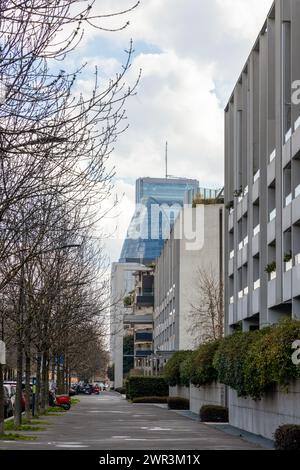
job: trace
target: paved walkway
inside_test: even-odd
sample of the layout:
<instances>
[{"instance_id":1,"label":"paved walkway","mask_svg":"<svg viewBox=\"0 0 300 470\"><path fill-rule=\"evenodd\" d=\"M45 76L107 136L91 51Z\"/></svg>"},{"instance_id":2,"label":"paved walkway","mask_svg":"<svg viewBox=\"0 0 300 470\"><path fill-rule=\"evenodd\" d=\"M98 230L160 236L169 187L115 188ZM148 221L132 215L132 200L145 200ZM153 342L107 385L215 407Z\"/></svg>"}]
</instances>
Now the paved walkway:
<instances>
[{"instance_id":1,"label":"paved walkway","mask_svg":"<svg viewBox=\"0 0 300 470\"><path fill-rule=\"evenodd\" d=\"M260 447L245 441L238 437L229 435L169 410L153 405L131 404L114 392L106 392L98 396L80 396L80 404L73 406L71 411L56 417L46 417L45 420L52 423L45 431L36 433L28 431L27 435L37 435L37 441L17 441L13 442L5 441L0 441L0 449L46 449L53 450L57 449L130 450L134 449L151 450L199 450L260 449Z\"/></svg>"}]
</instances>

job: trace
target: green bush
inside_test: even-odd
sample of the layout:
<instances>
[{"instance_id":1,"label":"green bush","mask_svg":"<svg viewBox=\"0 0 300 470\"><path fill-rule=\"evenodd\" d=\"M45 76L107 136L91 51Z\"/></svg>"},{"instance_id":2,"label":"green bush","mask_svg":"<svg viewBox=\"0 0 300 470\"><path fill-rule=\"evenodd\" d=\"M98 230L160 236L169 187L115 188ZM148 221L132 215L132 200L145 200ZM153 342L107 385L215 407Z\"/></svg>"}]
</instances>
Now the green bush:
<instances>
[{"instance_id":1,"label":"green bush","mask_svg":"<svg viewBox=\"0 0 300 470\"><path fill-rule=\"evenodd\" d=\"M192 358L192 370L190 375L190 379L193 385L198 386L198 387L207 384L209 384L217 380L218 374L213 364L213 361L217 350L220 345L220 341L219 340L215 341L211 341L205 344L201 345L198 349L194 354Z\"/></svg>"},{"instance_id":2,"label":"green bush","mask_svg":"<svg viewBox=\"0 0 300 470\"><path fill-rule=\"evenodd\" d=\"M227 423L228 421L228 408L222 406L212 405L205 405L201 407L200 412L200 418L201 422L209 422L218 423L216 422Z\"/></svg>"},{"instance_id":3,"label":"green bush","mask_svg":"<svg viewBox=\"0 0 300 470\"><path fill-rule=\"evenodd\" d=\"M143 403L152 404L150 403L157 404L166 404L168 400L168 397L162 397L154 396L152 397L143 397L135 398L131 401L134 403Z\"/></svg>"},{"instance_id":4,"label":"green bush","mask_svg":"<svg viewBox=\"0 0 300 470\"><path fill-rule=\"evenodd\" d=\"M163 374L165 379L169 386L185 385L181 382L180 367L181 363L187 359L192 353L191 351L179 351L174 353L168 361L164 368Z\"/></svg>"},{"instance_id":5,"label":"green bush","mask_svg":"<svg viewBox=\"0 0 300 470\"><path fill-rule=\"evenodd\" d=\"M284 425L278 428L275 433L274 438L275 436L275 449L277 450L296 451L300 450L300 425L291 425L287 424L289 425Z\"/></svg>"},{"instance_id":6,"label":"green bush","mask_svg":"<svg viewBox=\"0 0 300 470\"><path fill-rule=\"evenodd\" d=\"M174 410L189 410L189 400L181 397L169 397L167 401L168 405L168 408Z\"/></svg>"},{"instance_id":7,"label":"green bush","mask_svg":"<svg viewBox=\"0 0 300 470\"><path fill-rule=\"evenodd\" d=\"M187 354L185 359L180 363L179 368L180 380L180 384L187 387L190 385L191 377L193 373L194 365L194 360L196 353L196 351Z\"/></svg>"},{"instance_id":8,"label":"green bush","mask_svg":"<svg viewBox=\"0 0 300 470\"><path fill-rule=\"evenodd\" d=\"M163 377L158 377L136 376L131 376L127 378L126 385L126 395L128 399L132 400L136 398L143 397L156 396L163 397L168 396L169 392L168 385Z\"/></svg>"},{"instance_id":9,"label":"green bush","mask_svg":"<svg viewBox=\"0 0 300 470\"><path fill-rule=\"evenodd\" d=\"M257 332L237 332L221 340L218 348L214 356L213 365L217 371L218 375L218 381L236 390L239 396L245 397L248 396L248 390L247 385L245 382L245 374L244 367L246 358L250 345L253 343L257 336Z\"/></svg>"},{"instance_id":10,"label":"green bush","mask_svg":"<svg viewBox=\"0 0 300 470\"><path fill-rule=\"evenodd\" d=\"M244 365L244 375L247 388L247 394L254 399L259 399L263 395L276 386L278 386L287 391L289 383L294 380L300 378L300 368L293 364L291 358L293 353L292 346L293 342L300 338L300 322L295 320L284 320L275 326L266 328L256 332L255 341L251 344L247 353Z\"/></svg>"}]
</instances>

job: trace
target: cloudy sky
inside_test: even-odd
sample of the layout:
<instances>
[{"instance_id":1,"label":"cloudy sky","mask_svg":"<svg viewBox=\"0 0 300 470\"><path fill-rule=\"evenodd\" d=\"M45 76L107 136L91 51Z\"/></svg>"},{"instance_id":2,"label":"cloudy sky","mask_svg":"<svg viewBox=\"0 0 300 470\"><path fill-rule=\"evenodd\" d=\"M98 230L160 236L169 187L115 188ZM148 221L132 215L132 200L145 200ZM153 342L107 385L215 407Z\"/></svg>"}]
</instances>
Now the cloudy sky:
<instances>
[{"instance_id":1,"label":"cloudy sky","mask_svg":"<svg viewBox=\"0 0 300 470\"><path fill-rule=\"evenodd\" d=\"M135 51L128 80L133 83L141 68L142 76L136 95L127 102L126 107L130 129L118 140L110 164L116 166L115 190L120 203L117 211L106 219L106 232L117 234L105 242L112 261L117 261L125 232L134 209L134 183L136 178L143 176L164 177L164 148L166 139L169 144L169 173L176 176L198 178L201 186L221 187L223 183L223 110L257 35L272 4L272 0L141 0L139 7L121 18L103 20L103 26L110 28L120 26L129 19L131 25L123 31L114 33L93 30L86 36L78 54L91 64L98 64L104 80L118 72L125 57L124 52L133 38ZM96 0L97 12L103 14L123 10L133 4L135 0Z\"/></svg>"}]
</instances>

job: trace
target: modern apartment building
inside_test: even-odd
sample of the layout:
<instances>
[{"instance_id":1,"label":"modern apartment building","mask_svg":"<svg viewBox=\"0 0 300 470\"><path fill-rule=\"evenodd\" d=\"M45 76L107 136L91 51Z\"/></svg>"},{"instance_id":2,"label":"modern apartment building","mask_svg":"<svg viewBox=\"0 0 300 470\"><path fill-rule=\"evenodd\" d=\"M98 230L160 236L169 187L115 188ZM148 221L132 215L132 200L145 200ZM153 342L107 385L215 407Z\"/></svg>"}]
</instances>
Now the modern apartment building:
<instances>
[{"instance_id":1,"label":"modern apartment building","mask_svg":"<svg viewBox=\"0 0 300 470\"><path fill-rule=\"evenodd\" d=\"M300 74L300 0L275 0L239 78L225 110L225 203L227 207L225 222L225 322L228 335L240 326L246 331L274 324L284 317L300 319L300 104L299 96ZM272 439L276 428L282 424L300 422L299 410L300 384L296 382L290 385L288 396L278 388L260 401L239 398L234 390L228 389L228 400L230 423L237 427Z\"/></svg>"},{"instance_id":2,"label":"modern apartment building","mask_svg":"<svg viewBox=\"0 0 300 470\"><path fill-rule=\"evenodd\" d=\"M136 211L130 223L127 236L124 242L120 258L120 262L138 262L142 264L146 264L157 259L160 254L165 241L168 237L172 226L185 201L185 196L186 192L193 189L197 189L199 185L198 181L184 178L141 178L136 181Z\"/></svg>"},{"instance_id":3,"label":"modern apartment building","mask_svg":"<svg viewBox=\"0 0 300 470\"><path fill-rule=\"evenodd\" d=\"M135 287L129 296L125 298L125 303L127 306L127 310L124 316L124 329L132 334L134 338L134 368L143 370L144 373L146 366L146 359L153 354L153 319L154 297L154 282L153 267L149 267L141 265L133 275L135 279Z\"/></svg>"},{"instance_id":4,"label":"modern apartment building","mask_svg":"<svg viewBox=\"0 0 300 470\"><path fill-rule=\"evenodd\" d=\"M124 298L130 294L135 288L135 279L134 274L139 267L139 264L135 263L113 263L111 271L110 302L110 347L111 361L114 365L114 388L122 387L123 383L123 347L124 329L123 320L127 310L126 306L124 304Z\"/></svg>"},{"instance_id":5,"label":"modern apartment building","mask_svg":"<svg viewBox=\"0 0 300 470\"><path fill-rule=\"evenodd\" d=\"M214 276L217 284L221 280L223 275L222 270L223 204L215 203L201 205L193 209L185 208L177 219L171 232L170 239L166 241L161 254L157 261L155 270L154 309L154 350L156 355L161 355L165 358L167 354L179 350L193 349L210 334L211 325L210 321L203 322L203 327L197 332L193 326L193 316L197 308L202 309L201 303L202 299L199 287L199 280L200 272ZM201 227L198 226L198 233L201 239L201 245L195 250L190 248L189 242L190 238L181 229L187 211L192 211L194 218L201 217ZM206 312L202 312L203 319ZM178 238L178 234L184 235Z\"/></svg>"},{"instance_id":6,"label":"modern apartment building","mask_svg":"<svg viewBox=\"0 0 300 470\"><path fill-rule=\"evenodd\" d=\"M296 82L300 80L300 0L276 0L269 14L236 85L225 111L225 202L228 208L226 220L225 302L228 330L233 329L242 321L244 331L275 323L284 316L300 318L300 106L294 95Z\"/></svg>"}]
</instances>

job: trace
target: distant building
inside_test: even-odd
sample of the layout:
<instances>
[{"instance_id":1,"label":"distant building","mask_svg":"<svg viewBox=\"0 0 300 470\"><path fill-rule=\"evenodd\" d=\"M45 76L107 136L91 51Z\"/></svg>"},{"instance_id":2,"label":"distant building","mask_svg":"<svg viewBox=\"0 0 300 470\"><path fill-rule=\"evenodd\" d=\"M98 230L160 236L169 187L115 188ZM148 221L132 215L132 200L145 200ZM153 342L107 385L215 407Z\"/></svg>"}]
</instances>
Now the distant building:
<instances>
[{"instance_id":1,"label":"distant building","mask_svg":"<svg viewBox=\"0 0 300 470\"><path fill-rule=\"evenodd\" d=\"M159 257L165 241L169 234L170 228L173 224L185 201L185 196L188 191L192 190L196 191L199 185L197 180L181 178L176 179L174 178L141 178L136 181L136 211L130 223L127 236L124 242L120 258L120 262L137 262L144 264L154 261Z\"/></svg>"},{"instance_id":2,"label":"distant building","mask_svg":"<svg viewBox=\"0 0 300 470\"><path fill-rule=\"evenodd\" d=\"M181 239L175 238L187 209L183 211L176 221L170 237L166 242L160 256L157 261L155 271L155 287L154 296L155 300L154 319L154 350L156 355L161 354L164 358L169 353L180 350L194 349L202 334L207 336L207 331L197 332L196 337L193 333L191 314L194 306L200 302L198 284L199 270L213 273L219 281L222 277L222 268L223 204L217 204L199 205L202 209L202 220L203 242L201 247L195 251L188 248L189 241L185 235ZM192 210L196 213L196 209Z\"/></svg>"},{"instance_id":3,"label":"distant building","mask_svg":"<svg viewBox=\"0 0 300 470\"><path fill-rule=\"evenodd\" d=\"M130 294L135 288L135 279L133 273L139 268L139 264L135 263L112 263L111 273L110 318L110 345L111 361L114 365L115 376L114 383L115 388L123 386L123 341L124 333L123 318L127 311L127 309L124 303L124 298Z\"/></svg>"},{"instance_id":4,"label":"distant building","mask_svg":"<svg viewBox=\"0 0 300 470\"><path fill-rule=\"evenodd\" d=\"M127 310L124 316L124 327L128 329L134 337L134 368L143 370L144 373L146 366L146 359L153 354L153 321L154 299L154 282L153 267L148 267L141 265L133 275L135 279L135 288L131 295L126 298Z\"/></svg>"}]
</instances>

